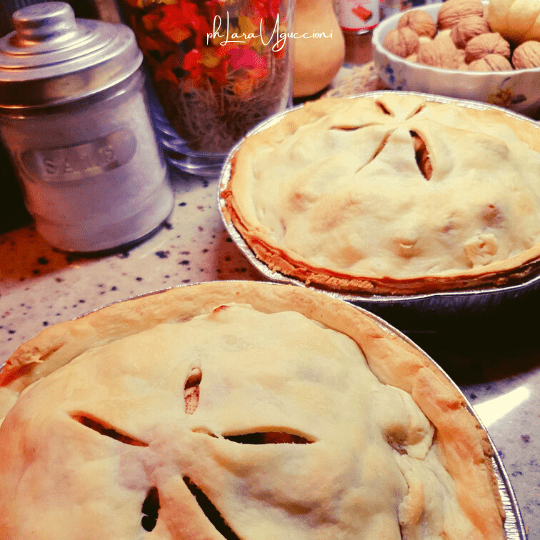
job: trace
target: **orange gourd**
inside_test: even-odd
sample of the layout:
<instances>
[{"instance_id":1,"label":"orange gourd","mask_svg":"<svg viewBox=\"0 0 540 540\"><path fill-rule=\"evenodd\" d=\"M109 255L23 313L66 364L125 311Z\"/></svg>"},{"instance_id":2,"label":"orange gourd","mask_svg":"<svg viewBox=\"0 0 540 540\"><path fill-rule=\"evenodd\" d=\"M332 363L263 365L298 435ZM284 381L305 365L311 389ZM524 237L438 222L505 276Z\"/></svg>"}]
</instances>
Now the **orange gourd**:
<instances>
[{"instance_id":1,"label":"orange gourd","mask_svg":"<svg viewBox=\"0 0 540 540\"><path fill-rule=\"evenodd\" d=\"M294 19L294 28L295 36L293 40L294 52L294 82L293 93L295 97L300 97L312 95L322 90L330 84L342 65L345 55L345 44L344 37L333 8L333 0L296 0Z\"/></svg>"},{"instance_id":2,"label":"orange gourd","mask_svg":"<svg viewBox=\"0 0 540 540\"><path fill-rule=\"evenodd\" d=\"M493 32L498 32L506 39L514 44L518 44L530 40L540 41L540 0L490 0L487 11L488 21Z\"/></svg>"}]
</instances>

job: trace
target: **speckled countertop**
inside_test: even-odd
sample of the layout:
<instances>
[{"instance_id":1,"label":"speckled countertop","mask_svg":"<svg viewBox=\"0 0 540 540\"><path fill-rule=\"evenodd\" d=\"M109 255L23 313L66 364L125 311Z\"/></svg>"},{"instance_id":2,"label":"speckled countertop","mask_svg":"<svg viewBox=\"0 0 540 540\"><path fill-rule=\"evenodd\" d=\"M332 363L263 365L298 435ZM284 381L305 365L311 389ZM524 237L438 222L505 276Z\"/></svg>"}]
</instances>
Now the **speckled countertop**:
<instances>
[{"instance_id":1,"label":"speckled countertop","mask_svg":"<svg viewBox=\"0 0 540 540\"><path fill-rule=\"evenodd\" d=\"M76 317L113 302L137 295L181 284L212 280L239 279L262 279L230 239L221 221L217 205L217 179L204 180L174 177L176 196L175 207L169 219L158 232L138 246L102 257L76 257L50 248L29 225L0 235L0 362L5 361L18 346L47 326ZM515 491L530 540L540 540L540 346L535 333L521 332L511 323L507 332L482 326L469 333L458 329L411 336L456 380L485 423L501 455Z\"/></svg>"},{"instance_id":2,"label":"speckled countertop","mask_svg":"<svg viewBox=\"0 0 540 540\"><path fill-rule=\"evenodd\" d=\"M104 256L80 257L63 253L49 247L35 232L31 224L0 235L0 366L19 345L49 325L76 317L116 301L176 285L211 280L244 279L263 279L231 240L222 224L217 204L218 179L188 178L172 175L176 201L171 216L155 234L137 246ZM518 500L530 540L540 540L540 347L533 309L537 299L532 297L529 304L512 306L494 319L445 327L433 332L415 332L409 335L421 346L448 372L464 392L485 424L502 458Z\"/></svg>"}]
</instances>

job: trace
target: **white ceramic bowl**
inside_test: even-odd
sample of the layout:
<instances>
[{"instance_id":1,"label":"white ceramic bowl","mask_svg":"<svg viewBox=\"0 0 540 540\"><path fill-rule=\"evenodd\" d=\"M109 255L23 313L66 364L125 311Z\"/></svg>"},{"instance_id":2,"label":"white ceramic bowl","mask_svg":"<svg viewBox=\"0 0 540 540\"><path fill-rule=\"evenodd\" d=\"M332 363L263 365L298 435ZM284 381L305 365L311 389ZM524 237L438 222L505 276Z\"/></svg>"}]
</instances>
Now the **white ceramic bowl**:
<instances>
[{"instance_id":1,"label":"white ceramic bowl","mask_svg":"<svg viewBox=\"0 0 540 540\"><path fill-rule=\"evenodd\" d=\"M519 113L536 118L540 112L540 68L494 72L470 72L433 67L405 60L385 49L382 44L389 31L395 28L402 13L398 13L382 21L373 32L372 43L374 65L382 82L390 89L420 92L483 102L504 107ZM426 11L436 20L441 3L414 8Z\"/></svg>"}]
</instances>

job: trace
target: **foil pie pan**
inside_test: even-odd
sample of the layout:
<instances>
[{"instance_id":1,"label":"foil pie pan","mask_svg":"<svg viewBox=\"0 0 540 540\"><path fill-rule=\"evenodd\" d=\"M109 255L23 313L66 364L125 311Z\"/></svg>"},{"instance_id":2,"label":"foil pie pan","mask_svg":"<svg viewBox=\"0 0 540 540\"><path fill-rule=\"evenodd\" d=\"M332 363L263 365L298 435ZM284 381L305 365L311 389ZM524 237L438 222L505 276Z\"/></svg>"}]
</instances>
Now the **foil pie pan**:
<instances>
[{"instance_id":1,"label":"foil pie pan","mask_svg":"<svg viewBox=\"0 0 540 540\"><path fill-rule=\"evenodd\" d=\"M497 479L498 487L506 517L504 526L507 540L527 540L527 534L516 497L509 478L499 453L496 448L486 428L469 401L452 379L436 361L412 340L389 323L360 306L355 306L359 309L387 331L392 332L408 343L426 357L457 390L462 397L467 409L474 417L482 428L486 432L489 443L493 451L492 463Z\"/></svg>"},{"instance_id":2,"label":"foil pie pan","mask_svg":"<svg viewBox=\"0 0 540 540\"><path fill-rule=\"evenodd\" d=\"M459 321L460 325L469 324L473 318L476 324L478 317L493 317L502 314L507 319L516 320L520 313L527 311L527 307L522 307L520 302L530 300L534 293L540 294L540 266L522 279L513 281L503 286L418 294L414 295L380 295L356 294L320 288L310 283L309 287L318 289L332 296L365 308L382 317L408 333L436 332L454 325ZM227 219L224 210L225 205L221 194L230 180L232 159L245 139L275 124L292 111L304 105L300 105L275 115L258 125L232 148L222 168L219 180L218 205L223 223L232 240L255 268L267 279L279 283L285 283L306 286L303 281L273 270L256 256L232 222ZM483 103L414 92L391 92L404 95L417 95L430 101L442 103L457 103L461 106L479 110L494 109L500 110L509 116L527 120L534 124L533 120L500 107ZM364 93L346 97L350 100L359 97L377 97L389 91L384 90Z\"/></svg>"},{"instance_id":3,"label":"foil pie pan","mask_svg":"<svg viewBox=\"0 0 540 540\"><path fill-rule=\"evenodd\" d=\"M463 400L467 409L476 420L481 428L486 432L488 441L493 453L492 461L493 467L497 480L498 488L506 515L504 526L507 540L527 540L527 533L515 494L502 460L486 428L469 401L459 388L437 362L412 340L390 324L378 316L359 306L354 306L390 334L394 334L417 350L432 363L449 382L456 388ZM166 292L167 288L128 298L125 301ZM193 283L176 287L188 287L197 286L199 283ZM0 363L0 372L5 365L5 360ZM279 286L279 283L270 283L269 286ZM99 311L107 306L92 311Z\"/></svg>"}]
</instances>

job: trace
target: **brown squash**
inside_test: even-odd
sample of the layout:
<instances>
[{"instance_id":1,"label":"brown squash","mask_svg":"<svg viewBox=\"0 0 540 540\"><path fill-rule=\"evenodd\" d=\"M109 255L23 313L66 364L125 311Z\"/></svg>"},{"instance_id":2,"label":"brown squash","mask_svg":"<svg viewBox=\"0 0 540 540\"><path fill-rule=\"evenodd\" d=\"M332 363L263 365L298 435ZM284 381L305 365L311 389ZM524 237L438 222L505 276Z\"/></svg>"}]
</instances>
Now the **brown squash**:
<instances>
[{"instance_id":1,"label":"brown squash","mask_svg":"<svg viewBox=\"0 0 540 540\"><path fill-rule=\"evenodd\" d=\"M294 54L294 80L293 93L294 97L310 96L322 90L330 84L342 65L345 55L345 44L344 37L333 8L333 0L296 0L294 27L295 36L293 40Z\"/></svg>"}]
</instances>

